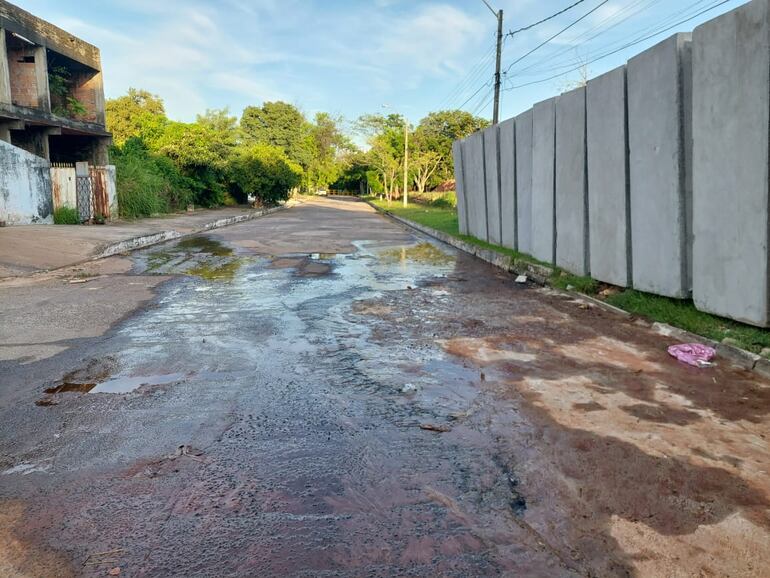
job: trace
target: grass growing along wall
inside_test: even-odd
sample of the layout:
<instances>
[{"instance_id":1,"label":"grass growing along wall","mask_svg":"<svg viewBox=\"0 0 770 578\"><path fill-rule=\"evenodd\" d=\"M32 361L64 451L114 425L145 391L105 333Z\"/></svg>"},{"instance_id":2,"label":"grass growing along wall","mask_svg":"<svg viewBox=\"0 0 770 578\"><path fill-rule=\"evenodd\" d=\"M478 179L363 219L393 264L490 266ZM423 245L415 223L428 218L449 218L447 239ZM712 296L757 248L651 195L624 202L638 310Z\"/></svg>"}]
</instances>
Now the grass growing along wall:
<instances>
[{"instance_id":1,"label":"grass growing along wall","mask_svg":"<svg viewBox=\"0 0 770 578\"><path fill-rule=\"evenodd\" d=\"M54 224L61 225L75 225L80 224L80 220L78 212L76 208L65 206L54 209L53 216Z\"/></svg>"},{"instance_id":2,"label":"grass growing along wall","mask_svg":"<svg viewBox=\"0 0 770 578\"><path fill-rule=\"evenodd\" d=\"M674 326L715 341L721 341L729 337L738 347L759 354L763 349L770 348L770 331L698 311L691 300L678 300L627 289L604 298L607 303L636 315ZM465 235L460 234L456 209L412 203L405 209L402 202L394 201L389 204L385 200L368 199L379 207L396 215L442 232L482 248L489 249L514 258L543 265L530 256ZM552 286L565 290L569 288L578 292L595 296L601 284L590 277L580 277L556 269L549 282Z\"/></svg>"}]
</instances>

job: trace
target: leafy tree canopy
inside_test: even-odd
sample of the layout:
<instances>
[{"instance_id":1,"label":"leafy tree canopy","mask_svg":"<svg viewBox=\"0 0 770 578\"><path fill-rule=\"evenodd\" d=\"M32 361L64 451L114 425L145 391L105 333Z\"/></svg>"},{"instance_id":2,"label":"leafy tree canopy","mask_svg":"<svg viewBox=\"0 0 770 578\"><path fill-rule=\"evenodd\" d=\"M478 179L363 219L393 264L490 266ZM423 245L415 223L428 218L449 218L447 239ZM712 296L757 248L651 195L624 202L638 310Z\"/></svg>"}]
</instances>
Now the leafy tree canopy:
<instances>
[{"instance_id":1,"label":"leafy tree canopy","mask_svg":"<svg viewBox=\"0 0 770 578\"><path fill-rule=\"evenodd\" d=\"M105 104L107 125L113 136L114 143L118 146L122 146L129 138L135 137L152 139L158 135L167 121L163 101L157 96L152 94L147 91L130 88L126 96L108 100Z\"/></svg>"}]
</instances>

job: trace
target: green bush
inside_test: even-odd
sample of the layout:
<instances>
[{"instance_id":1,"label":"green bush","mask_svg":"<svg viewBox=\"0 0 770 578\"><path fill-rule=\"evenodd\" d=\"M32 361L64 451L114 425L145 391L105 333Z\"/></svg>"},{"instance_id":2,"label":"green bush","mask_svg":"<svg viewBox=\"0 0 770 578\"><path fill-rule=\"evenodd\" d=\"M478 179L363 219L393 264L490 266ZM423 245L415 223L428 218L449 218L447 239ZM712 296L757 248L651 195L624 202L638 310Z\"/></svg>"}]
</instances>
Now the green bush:
<instances>
[{"instance_id":1,"label":"green bush","mask_svg":"<svg viewBox=\"0 0 770 578\"><path fill-rule=\"evenodd\" d=\"M454 209L457 205L457 198L455 192L447 192L442 194L431 199L429 203L432 207Z\"/></svg>"},{"instance_id":2,"label":"green bush","mask_svg":"<svg viewBox=\"0 0 770 578\"><path fill-rule=\"evenodd\" d=\"M55 209L53 214L54 224L63 225L75 225L80 224L79 215L77 209L65 206Z\"/></svg>"},{"instance_id":3,"label":"green bush","mask_svg":"<svg viewBox=\"0 0 770 578\"><path fill-rule=\"evenodd\" d=\"M150 153L140 139L129 139L124 146L113 150L112 159L116 167L117 177L117 194L120 213L122 217L135 218L167 212L186 207L193 198L192 186L189 179L183 176L172 160L164 156Z\"/></svg>"},{"instance_id":4,"label":"green bush","mask_svg":"<svg viewBox=\"0 0 770 578\"><path fill-rule=\"evenodd\" d=\"M256 144L241 151L239 155L232 160L231 167L231 179L242 198L249 195L254 195L266 205L275 205L280 201L289 199L291 190L299 186L302 180L303 170L299 165L289 160L283 150L275 146L260 144Z\"/></svg>"}]
</instances>

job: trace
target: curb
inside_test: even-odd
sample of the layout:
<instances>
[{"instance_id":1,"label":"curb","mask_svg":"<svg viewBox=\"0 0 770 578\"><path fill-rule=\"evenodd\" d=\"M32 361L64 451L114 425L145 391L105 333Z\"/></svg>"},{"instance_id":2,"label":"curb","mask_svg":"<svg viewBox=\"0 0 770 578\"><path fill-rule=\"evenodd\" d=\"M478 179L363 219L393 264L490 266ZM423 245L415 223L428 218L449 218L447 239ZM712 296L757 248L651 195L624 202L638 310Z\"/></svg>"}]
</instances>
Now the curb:
<instances>
[{"instance_id":1,"label":"curb","mask_svg":"<svg viewBox=\"0 0 770 578\"><path fill-rule=\"evenodd\" d=\"M492 250L479 247L437 230L408 220L380 208L368 201L364 201L380 213L408 227L434 238L459 250L469 254L508 272L527 276L539 284L546 285L549 277L553 274L553 270L549 267L526 262L504 255Z\"/></svg>"},{"instance_id":2,"label":"curb","mask_svg":"<svg viewBox=\"0 0 770 578\"><path fill-rule=\"evenodd\" d=\"M568 295L578 300L582 300L604 310L626 318L632 318L633 314L588 295L554 288L548 285L548 280L553 272L552 268L523 262L488 249L481 248L431 228L397 216L379 207L368 201L364 201L381 214L407 227L427 235L506 271L517 275L524 274L537 283L561 294ZM718 356L728 360L740 368L756 373L761 376L770 379L770 360L740 348L713 340L664 323L652 322L652 330L662 336L674 338L682 342L700 342L715 348Z\"/></svg>"},{"instance_id":3,"label":"curb","mask_svg":"<svg viewBox=\"0 0 770 578\"><path fill-rule=\"evenodd\" d=\"M107 246L88 260L93 261L123 253L134 251L168 241L198 234L204 232L248 221L289 208L289 205L257 210L250 213L221 219L205 224L200 228L182 234L174 229L136 237L117 242Z\"/></svg>"}]
</instances>

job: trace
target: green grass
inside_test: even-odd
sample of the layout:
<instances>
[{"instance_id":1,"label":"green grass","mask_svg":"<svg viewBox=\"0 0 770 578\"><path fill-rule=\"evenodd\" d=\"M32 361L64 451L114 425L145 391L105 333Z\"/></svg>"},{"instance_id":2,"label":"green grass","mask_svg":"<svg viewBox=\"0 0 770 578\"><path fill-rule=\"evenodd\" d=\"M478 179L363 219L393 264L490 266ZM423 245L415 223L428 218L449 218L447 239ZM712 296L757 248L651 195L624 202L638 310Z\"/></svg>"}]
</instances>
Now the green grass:
<instances>
[{"instance_id":1,"label":"green grass","mask_svg":"<svg viewBox=\"0 0 770 578\"><path fill-rule=\"evenodd\" d=\"M65 206L55 209L53 214L54 224L61 225L76 225L80 223L79 215L77 209Z\"/></svg>"},{"instance_id":2,"label":"green grass","mask_svg":"<svg viewBox=\"0 0 770 578\"><path fill-rule=\"evenodd\" d=\"M755 353L770 347L770 331L754 327L699 311L695 307L692 301L672 299L632 290L626 290L605 298L607 303L636 315L671 325L719 342L729 337L739 347ZM411 203L406 209L401 202L395 201L389 205L384 199L368 198L375 205L396 215L440 231L479 247L497 252L517 260L554 268L548 264L540 262L530 256L465 235L460 234L456 211L452 208ZM596 295L600 287L600 283L589 277L576 276L555 268L549 282L554 287L565 290L569 287L573 290L588 295Z\"/></svg>"},{"instance_id":3,"label":"green grass","mask_svg":"<svg viewBox=\"0 0 770 578\"><path fill-rule=\"evenodd\" d=\"M599 282L590 277L580 276L574 275L557 269L552 276L549 283L554 287L564 290L571 290L590 295L595 295L599 289Z\"/></svg>"},{"instance_id":4,"label":"green grass","mask_svg":"<svg viewBox=\"0 0 770 578\"><path fill-rule=\"evenodd\" d=\"M372 197L367 199L377 206L398 216L435 229L455 237L459 237L459 226L457 214L454 209L445 207L440 207L411 203L405 208L402 201L394 201L388 204L386 200L382 200Z\"/></svg>"},{"instance_id":5,"label":"green grass","mask_svg":"<svg viewBox=\"0 0 770 578\"><path fill-rule=\"evenodd\" d=\"M699 311L695 307L692 301L672 299L632 290L627 290L606 298L607 302L626 311L680 328L716 341L728 338L735 341L739 347L757 353L766 348L770 348L770 331L761 329Z\"/></svg>"}]
</instances>

